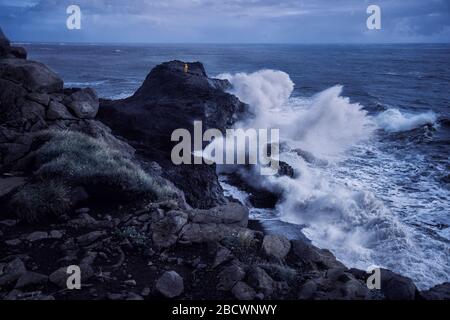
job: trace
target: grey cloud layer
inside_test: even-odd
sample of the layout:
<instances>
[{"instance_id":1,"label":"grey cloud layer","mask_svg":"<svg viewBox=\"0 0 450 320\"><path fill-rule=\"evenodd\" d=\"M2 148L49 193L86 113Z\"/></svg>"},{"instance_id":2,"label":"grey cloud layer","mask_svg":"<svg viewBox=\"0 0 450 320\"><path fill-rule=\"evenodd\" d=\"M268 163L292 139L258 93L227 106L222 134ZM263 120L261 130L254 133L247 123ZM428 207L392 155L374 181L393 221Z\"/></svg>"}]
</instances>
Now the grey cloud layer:
<instances>
[{"instance_id":1,"label":"grey cloud layer","mask_svg":"<svg viewBox=\"0 0 450 320\"><path fill-rule=\"evenodd\" d=\"M450 0L374 0L369 2L362 0L339 0L335 1L323 0L308 1L280 0L136 0L26 0L20 1L0 0L0 23L11 37L20 40L42 41L171 42L375 42L433 41L450 42ZM83 10L83 30L71 33L65 29L65 8L71 4L78 4ZM378 4L382 8L383 30L369 33L365 26L367 15L365 11L369 4Z\"/></svg>"}]
</instances>

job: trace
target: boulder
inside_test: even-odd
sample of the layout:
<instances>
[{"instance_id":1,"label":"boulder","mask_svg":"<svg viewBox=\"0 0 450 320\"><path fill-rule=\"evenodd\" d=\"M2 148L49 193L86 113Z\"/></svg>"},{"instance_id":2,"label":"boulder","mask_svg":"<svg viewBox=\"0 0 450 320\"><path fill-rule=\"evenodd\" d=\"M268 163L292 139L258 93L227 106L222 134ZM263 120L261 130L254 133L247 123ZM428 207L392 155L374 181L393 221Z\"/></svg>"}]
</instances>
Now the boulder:
<instances>
[{"instance_id":1,"label":"boulder","mask_svg":"<svg viewBox=\"0 0 450 320\"><path fill-rule=\"evenodd\" d=\"M355 279L350 279L349 281L345 282L345 283L340 291L343 295L343 299L348 300L364 300L368 297L369 293L369 289L368 289L366 284L362 282Z\"/></svg>"},{"instance_id":2,"label":"boulder","mask_svg":"<svg viewBox=\"0 0 450 320\"><path fill-rule=\"evenodd\" d=\"M389 270L381 269L381 290L385 297L389 300L413 300L417 298L420 294L413 281L406 277L397 274Z\"/></svg>"},{"instance_id":3,"label":"boulder","mask_svg":"<svg viewBox=\"0 0 450 320\"><path fill-rule=\"evenodd\" d=\"M226 205L216 207L209 210L193 210L189 212L190 220L194 223L206 224L207 223L234 225L243 227L247 227L248 223L249 212L246 207L240 204L232 202Z\"/></svg>"},{"instance_id":4,"label":"boulder","mask_svg":"<svg viewBox=\"0 0 450 320\"><path fill-rule=\"evenodd\" d=\"M205 224L189 223L183 228L180 234L180 241L188 243L200 243L215 242L219 242L227 238L234 238L238 239L240 235L245 235L250 237L255 236L253 231L245 228L220 224L215 224L211 223Z\"/></svg>"},{"instance_id":5,"label":"boulder","mask_svg":"<svg viewBox=\"0 0 450 320\"><path fill-rule=\"evenodd\" d=\"M328 250L324 249L320 249L302 240L294 240L290 242L292 247L291 251L298 264L308 269L313 270L324 270L332 268L340 267L345 268L345 266L335 258L335 256Z\"/></svg>"},{"instance_id":6,"label":"boulder","mask_svg":"<svg viewBox=\"0 0 450 320\"><path fill-rule=\"evenodd\" d=\"M106 236L108 234L104 231L93 231L88 233L77 237L76 239L79 244L83 246L86 246L92 243L101 238Z\"/></svg>"},{"instance_id":7,"label":"boulder","mask_svg":"<svg viewBox=\"0 0 450 320\"><path fill-rule=\"evenodd\" d=\"M54 284L60 288L67 288L67 280L69 275L67 273L67 267L62 267L51 273L49 277L49 281Z\"/></svg>"},{"instance_id":8,"label":"boulder","mask_svg":"<svg viewBox=\"0 0 450 320\"><path fill-rule=\"evenodd\" d=\"M188 220L187 218L187 214L179 211L169 211L166 216L157 222L153 224L151 228L153 232L152 234L152 238L154 245L158 248L167 248L175 244L178 238L178 234L186 224Z\"/></svg>"},{"instance_id":9,"label":"boulder","mask_svg":"<svg viewBox=\"0 0 450 320\"><path fill-rule=\"evenodd\" d=\"M7 121L17 121L22 115L18 109L17 111L17 103L20 99L26 95L27 91L23 87L16 83L0 78L0 125Z\"/></svg>"},{"instance_id":10,"label":"boulder","mask_svg":"<svg viewBox=\"0 0 450 320\"><path fill-rule=\"evenodd\" d=\"M49 237L47 232L37 231L28 235L26 238L28 241L33 242L44 240L48 239Z\"/></svg>"},{"instance_id":11,"label":"boulder","mask_svg":"<svg viewBox=\"0 0 450 320\"><path fill-rule=\"evenodd\" d=\"M5 244L12 247L16 247L22 244L22 241L21 240L16 238L16 239L7 240L6 239Z\"/></svg>"},{"instance_id":12,"label":"boulder","mask_svg":"<svg viewBox=\"0 0 450 320\"><path fill-rule=\"evenodd\" d=\"M9 50L10 55L14 56L15 58L22 59L27 59L27 53L26 49L22 47L12 46L11 46Z\"/></svg>"},{"instance_id":13,"label":"boulder","mask_svg":"<svg viewBox=\"0 0 450 320\"><path fill-rule=\"evenodd\" d=\"M70 274L67 273L67 267L62 267L52 273L49 277L49 281L60 288L65 289L67 288L67 281L70 275ZM81 279L82 283L89 280L94 274L94 272L91 266L87 264L81 264L80 267L81 275Z\"/></svg>"},{"instance_id":14,"label":"boulder","mask_svg":"<svg viewBox=\"0 0 450 320\"><path fill-rule=\"evenodd\" d=\"M1 287L12 284L14 282L19 279L22 275L26 273L26 269L25 265L21 259L20 258L16 258L7 264L4 268L3 273L0 277L0 287Z\"/></svg>"},{"instance_id":15,"label":"boulder","mask_svg":"<svg viewBox=\"0 0 450 320\"><path fill-rule=\"evenodd\" d=\"M246 273L245 272L239 265L235 264L231 264L230 266L223 268L221 272L218 275L218 279L217 290L224 291L228 291L232 289L236 284L244 278Z\"/></svg>"},{"instance_id":16,"label":"boulder","mask_svg":"<svg viewBox=\"0 0 450 320\"><path fill-rule=\"evenodd\" d=\"M271 258L279 260L283 260L287 255L291 249L291 245L290 241L286 238L282 236L274 235L266 235L263 240L262 249L265 255Z\"/></svg>"},{"instance_id":17,"label":"boulder","mask_svg":"<svg viewBox=\"0 0 450 320\"><path fill-rule=\"evenodd\" d=\"M266 272L266 271L259 267L252 267L252 269L247 273L249 274L248 278L248 282L252 287L258 291L263 293L265 297L266 298L270 298L272 295L274 291L275 282Z\"/></svg>"},{"instance_id":18,"label":"boulder","mask_svg":"<svg viewBox=\"0 0 450 320\"><path fill-rule=\"evenodd\" d=\"M230 250L222 246L220 246L217 251L214 260L212 267L213 268L215 268L224 263L228 261L233 259L234 257Z\"/></svg>"},{"instance_id":19,"label":"boulder","mask_svg":"<svg viewBox=\"0 0 450 320\"><path fill-rule=\"evenodd\" d=\"M177 272L173 271L167 271L156 281L156 290L160 293L167 298L174 298L179 296L183 293L184 289L184 283L183 279Z\"/></svg>"},{"instance_id":20,"label":"boulder","mask_svg":"<svg viewBox=\"0 0 450 320\"><path fill-rule=\"evenodd\" d=\"M34 272L29 271L25 273L18 279L18 280L15 287L17 289L24 288L29 286L33 286L46 284L48 280L48 276Z\"/></svg>"},{"instance_id":21,"label":"boulder","mask_svg":"<svg viewBox=\"0 0 450 320\"><path fill-rule=\"evenodd\" d=\"M46 94L43 94L34 92L32 93L27 94L26 98L29 100L33 101L42 105L46 107L49 105L50 101L50 96Z\"/></svg>"},{"instance_id":22,"label":"boulder","mask_svg":"<svg viewBox=\"0 0 450 320\"><path fill-rule=\"evenodd\" d=\"M63 104L60 103L55 101L51 101L48 108L46 116L48 120L59 120L64 119L68 120L71 119L75 119L72 115Z\"/></svg>"},{"instance_id":23,"label":"boulder","mask_svg":"<svg viewBox=\"0 0 450 320\"><path fill-rule=\"evenodd\" d=\"M189 73L184 72L185 63L180 61L171 61L157 66L153 69L137 92L132 96L126 99L114 101L102 101L100 107L98 118L103 121L117 133L131 141L139 141L140 152L149 160L158 162L163 169L163 177L167 178L185 193L188 204L196 208L206 209L226 203L215 169L215 165L174 165L171 159L171 151L178 142L172 142L171 137L174 130L183 128L193 133L193 121L202 121L204 130L215 128L222 130L230 128L240 115L246 111L246 106L234 96L223 91L229 85L228 81L209 79L201 63L188 63Z\"/></svg>"},{"instance_id":24,"label":"boulder","mask_svg":"<svg viewBox=\"0 0 450 320\"><path fill-rule=\"evenodd\" d=\"M446 282L446 283L441 284L431 288L429 290L423 291L422 290L421 295L424 299L429 300L450 300L450 282Z\"/></svg>"},{"instance_id":25,"label":"boulder","mask_svg":"<svg viewBox=\"0 0 450 320\"><path fill-rule=\"evenodd\" d=\"M317 283L312 280L308 280L306 283L301 286L299 291L298 298L298 299L303 300L308 300L313 299L315 294L317 290Z\"/></svg>"},{"instance_id":26,"label":"boulder","mask_svg":"<svg viewBox=\"0 0 450 320\"><path fill-rule=\"evenodd\" d=\"M82 89L71 94L67 99L68 103L67 102L68 107L72 110L77 117L83 119L92 119L96 117L99 107L99 100L97 95L93 89L89 88L85 88L87 89Z\"/></svg>"},{"instance_id":27,"label":"boulder","mask_svg":"<svg viewBox=\"0 0 450 320\"><path fill-rule=\"evenodd\" d=\"M21 102L20 107L23 117L30 122L34 123L45 118L45 107L42 105L33 101L25 100Z\"/></svg>"},{"instance_id":28,"label":"boulder","mask_svg":"<svg viewBox=\"0 0 450 320\"><path fill-rule=\"evenodd\" d=\"M4 59L0 61L0 78L12 81L21 85L28 90L43 93L59 91L63 89L63 82L59 76L43 64L38 62L20 59Z\"/></svg>"},{"instance_id":29,"label":"boulder","mask_svg":"<svg viewBox=\"0 0 450 320\"><path fill-rule=\"evenodd\" d=\"M26 179L22 177L9 177L7 178L0 178L0 198L6 195L12 191L22 186L26 183Z\"/></svg>"},{"instance_id":30,"label":"boulder","mask_svg":"<svg viewBox=\"0 0 450 320\"><path fill-rule=\"evenodd\" d=\"M9 51L10 47L10 43L9 39L5 36L1 28L0 29L0 58L2 58L6 57Z\"/></svg>"}]
</instances>

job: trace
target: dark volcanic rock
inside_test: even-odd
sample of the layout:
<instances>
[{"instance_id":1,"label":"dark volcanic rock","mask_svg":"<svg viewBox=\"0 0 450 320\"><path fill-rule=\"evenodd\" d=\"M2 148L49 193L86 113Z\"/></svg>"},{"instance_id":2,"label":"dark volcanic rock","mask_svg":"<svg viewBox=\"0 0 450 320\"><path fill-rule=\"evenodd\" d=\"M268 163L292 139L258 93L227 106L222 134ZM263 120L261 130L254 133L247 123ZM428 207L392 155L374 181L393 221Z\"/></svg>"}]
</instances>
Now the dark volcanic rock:
<instances>
[{"instance_id":1,"label":"dark volcanic rock","mask_svg":"<svg viewBox=\"0 0 450 320\"><path fill-rule=\"evenodd\" d=\"M1 28L0 29L0 58L5 57L6 57L9 51L10 46L10 42L8 38L5 36Z\"/></svg>"},{"instance_id":2,"label":"dark volcanic rock","mask_svg":"<svg viewBox=\"0 0 450 320\"><path fill-rule=\"evenodd\" d=\"M27 52L25 48L21 47L12 46L11 48L10 46L10 54L15 57L21 59L26 59L27 57Z\"/></svg>"},{"instance_id":3,"label":"dark volcanic rock","mask_svg":"<svg viewBox=\"0 0 450 320\"><path fill-rule=\"evenodd\" d=\"M421 292L422 297L428 300L450 300L450 282L448 282L436 286L425 291Z\"/></svg>"},{"instance_id":4,"label":"dark volcanic rock","mask_svg":"<svg viewBox=\"0 0 450 320\"><path fill-rule=\"evenodd\" d=\"M0 78L8 80L21 85L28 90L39 92L55 92L63 89L63 81L52 71L42 63L21 59L4 59L0 61Z\"/></svg>"},{"instance_id":5,"label":"dark volcanic rock","mask_svg":"<svg viewBox=\"0 0 450 320\"><path fill-rule=\"evenodd\" d=\"M413 300L417 298L420 294L413 281L406 277L397 274L389 270L381 269L381 290L387 299L392 300Z\"/></svg>"},{"instance_id":6,"label":"dark volcanic rock","mask_svg":"<svg viewBox=\"0 0 450 320\"><path fill-rule=\"evenodd\" d=\"M93 119L97 114L99 106L99 100L97 95L91 88L82 89L74 92L68 99L69 100L67 104L70 109L74 112L77 117L84 119Z\"/></svg>"},{"instance_id":7,"label":"dark volcanic rock","mask_svg":"<svg viewBox=\"0 0 450 320\"><path fill-rule=\"evenodd\" d=\"M342 267L346 267L338 261L331 252L325 249L320 249L312 245L301 240L295 240L291 242L292 247L291 251L301 266L302 264L306 269L319 270L325 270L331 268Z\"/></svg>"},{"instance_id":8,"label":"dark volcanic rock","mask_svg":"<svg viewBox=\"0 0 450 320\"><path fill-rule=\"evenodd\" d=\"M27 52L24 48L20 47L12 46L11 47L9 39L4 35L0 27L0 59L3 58L13 58L26 59L27 57Z\"/></svg>"},{"instance_id":9,"label":"dark volcanic rock","mask_svg":"<svg viewBox=\"0 0 450 320\"><path fill-rule=\"evenodd\" d=\"M291 247L290 241L283 236L271 235L266 235L263 240L262 247L264 254L270 258L273 258L279 260L283 260L289 252Z\"/></svg>"},{"instance_id":10,"label":"dark volcanic rock","mask_svg":"<svg viewBox=\"0 0 450 320\"><path fill-rule=\"evenodd\" d=\"M197 208L209 208L225 202L215 171L215 166L203 165L186 165L174 166L171 160L171 150L178 142L171 142L171 136L174 130L183 128L193 132L193 121L202 121L204 130L215 128L222 130L231 127L241 112L245 112L245 105L234 96L223 91L230 84L226 81L208 78L201 63L189 63L189 73L184 72L185 63L180 61L173 61L156 66L147 77L140 89L131 97L124 100L102 102L98 116L103 121L117 133L128 139L137 150L148 159L156 161L162 166L165 176L178 187L185 192L188 203Z\"/></svg>"},{"instance_id":11,"label":"dark volcanic rock","mask_svg":"<svg viewBox=\"0 0 450 320\"><path fill-rule=\"evenodd\" d=\"M174 298L181 295L184 290L184 284L183 279L177 272L173 271L167 271L160 277L156 283L156 288L164 297L169 298Z\"/></svg>"}]
</instances>

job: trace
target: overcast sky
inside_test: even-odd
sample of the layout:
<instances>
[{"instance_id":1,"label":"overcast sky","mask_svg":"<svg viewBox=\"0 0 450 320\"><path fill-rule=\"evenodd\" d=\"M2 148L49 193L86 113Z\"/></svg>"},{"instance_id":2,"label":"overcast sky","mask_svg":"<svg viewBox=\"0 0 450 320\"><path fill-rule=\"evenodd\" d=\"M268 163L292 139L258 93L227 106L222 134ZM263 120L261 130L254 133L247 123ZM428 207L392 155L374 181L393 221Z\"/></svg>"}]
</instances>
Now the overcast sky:
<instances>
[{"instance_id":1,"label":"overcast sky","mask_svg":"<svg viewBox=\"0 0 450 320\"><path fill-rule=\"evenodd\" d=\"M169 43L201 42L212 43L287 43L414 42L450 42L450 0L262 0L0 0L0 25L8 36L14 41L97 42L146 42ZM79 5L82 12L81 30L69 31L66 27L66 8L73 4ZM367 15L366 10L370 4L380 5L382 15L382 30L368 30L366 26Z\"/></svg>"}]
</instances>

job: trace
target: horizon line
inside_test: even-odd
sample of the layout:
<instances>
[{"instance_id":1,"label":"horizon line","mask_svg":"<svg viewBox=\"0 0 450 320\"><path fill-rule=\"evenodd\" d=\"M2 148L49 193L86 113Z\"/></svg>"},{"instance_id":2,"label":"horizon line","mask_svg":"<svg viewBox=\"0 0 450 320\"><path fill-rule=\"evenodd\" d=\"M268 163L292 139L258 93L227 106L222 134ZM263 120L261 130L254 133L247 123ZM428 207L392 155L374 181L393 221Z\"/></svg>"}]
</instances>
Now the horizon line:
<instances>
[{"instance_id":1,"label":"horizon line","mask_svg":"<svg viewBox=\"0 0 450 320\"><path fill-rule=\"evenodd\" d=\"M16 41L11 41L12 44L40 44L63 45L67 44L70 45L450 45L450 42L411 42L113 42L101 41L97 42L83 41L28 41L24 40Z\"/></svg>"}]
</instances>

